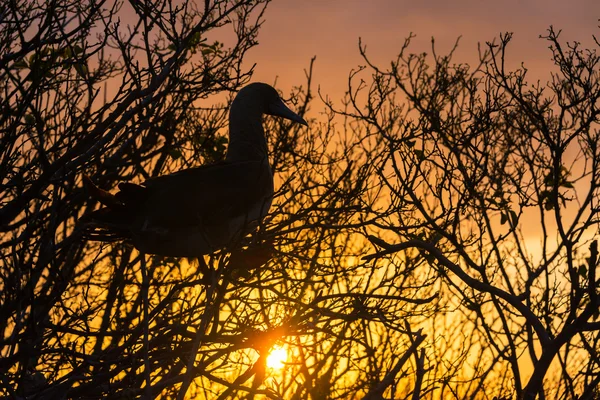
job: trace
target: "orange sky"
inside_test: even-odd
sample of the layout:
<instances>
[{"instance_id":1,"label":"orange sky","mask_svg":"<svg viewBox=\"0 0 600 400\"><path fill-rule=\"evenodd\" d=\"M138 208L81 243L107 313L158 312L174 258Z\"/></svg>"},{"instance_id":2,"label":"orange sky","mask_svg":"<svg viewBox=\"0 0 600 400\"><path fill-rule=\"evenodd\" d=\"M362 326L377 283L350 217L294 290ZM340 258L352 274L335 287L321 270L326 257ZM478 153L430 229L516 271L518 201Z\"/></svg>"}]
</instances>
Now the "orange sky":
<instances>
[{"instance_id":1,"label":"orange sky","mask_svg":"<svg viewBox=\"0 0 600 400\"><path fill-rule=\"evenodd\" d=\"M446 54L459 36L463 36L453 61L473 63L477 61L477 44L498 38L500 32L513 32L514 36L510 46L507 61L508 68L517 68L523 61L529 72L530 84L539 79L546 82L553 67L548 42L539 38L551 25L562 30L561 39L571 41L576 40L589 48L597 48L591 35L596 35L600 41L600 0L509 0L503 1L469 0L273 0L267 9L263 26L258 38L259 44L246 55L246 66L257 64L253 80L273 83L277 77L277 86L286 95L293 85L305 84L304 69L308 68L311 57L316 56L313 90L319 85L323 95L328 95L338 107L346 87L349 71L363 63L358 51L358 38L362 37L372 61L385 68L396 56L410 31L417 35L411 48L413 52L430 51L431 37L435 37L439 54ZM530 250L540 246L539 225L529 224L523 232L531 239ZM317 98L312 105L312 117L316 117L323 107Z\"/></svg>"},{"instance_id":2,"label":"orange sky","mask_svg":"<svg viewBox=\"0 0 600 400\"><path fill-rule=\"evenodd\" d=\"M546 42L538 38L551 24L564 31L561 37L568 40L577 40L591 47L593 34L600 36L600 0L508 0L504 1L468 0L273 0L267 9L263 26L259 36L259 45L248 53L245 65L258 64L253 80L271 83L278 77L278 86L285 94L293 85L304 84L304 69L308 67L311 56L316 56L314 83L320 85L323 92L335 100L340 99L346 86L348 71L362 63L357 49L358 38L362 37L372 59L385 67L395 57L406 36L411 32L417 35L413 50L417 52L429 50L431 36L435 37L441 53L447 52L458 36L462 35L461 44L456 61L473 62L477 55L477 43L492 40L501 32L511 31L515 34L509 59L515 66L524 60L532 75L546 79L545 73L551 65L550 54Z\"/></svg>"}]
</instances>

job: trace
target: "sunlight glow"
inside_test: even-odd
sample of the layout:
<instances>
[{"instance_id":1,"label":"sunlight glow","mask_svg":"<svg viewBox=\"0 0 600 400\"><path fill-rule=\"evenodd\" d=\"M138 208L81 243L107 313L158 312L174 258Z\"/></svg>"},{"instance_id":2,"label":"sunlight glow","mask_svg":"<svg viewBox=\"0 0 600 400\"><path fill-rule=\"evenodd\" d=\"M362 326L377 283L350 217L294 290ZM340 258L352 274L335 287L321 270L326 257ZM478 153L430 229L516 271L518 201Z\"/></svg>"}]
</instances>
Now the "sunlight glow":
<instances>
[{"instance_id":1,"label":"sunlight glow","mask_svg":"<svg viewBox=\"0 0 600 400\"><path fill-rule=\"evenodd\" d=\"M281 347L276 346L271 350L269 355L268 355L266 363L268 368L275 369L282 369L287 359L287 353L285 349Z\"/></svg>"}]
</instances>

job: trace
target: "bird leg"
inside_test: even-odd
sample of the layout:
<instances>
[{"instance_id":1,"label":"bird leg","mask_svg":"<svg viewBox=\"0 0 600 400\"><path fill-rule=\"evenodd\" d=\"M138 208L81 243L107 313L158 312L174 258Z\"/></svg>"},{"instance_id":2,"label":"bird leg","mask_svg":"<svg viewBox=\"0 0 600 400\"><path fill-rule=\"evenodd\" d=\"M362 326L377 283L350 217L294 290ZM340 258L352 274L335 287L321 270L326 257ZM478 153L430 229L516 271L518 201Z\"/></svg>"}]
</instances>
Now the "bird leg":
<instances>
[{"instance_id":1,"label":"bird leg","mask_svg":"<svg viewBox=\"0 0 600 400\"><path fill-rule=\"evenodd\" d=\"M143 335L144 361L145 389L145 398L149 400L152 399L151 388L150 370L149 349L149 298L148 300L149 292L149 280L146 267L145 253L140 252L141 262L142 286L143 316L144 320L143 325L144 330Z\"/></svg>"}]
</instances>

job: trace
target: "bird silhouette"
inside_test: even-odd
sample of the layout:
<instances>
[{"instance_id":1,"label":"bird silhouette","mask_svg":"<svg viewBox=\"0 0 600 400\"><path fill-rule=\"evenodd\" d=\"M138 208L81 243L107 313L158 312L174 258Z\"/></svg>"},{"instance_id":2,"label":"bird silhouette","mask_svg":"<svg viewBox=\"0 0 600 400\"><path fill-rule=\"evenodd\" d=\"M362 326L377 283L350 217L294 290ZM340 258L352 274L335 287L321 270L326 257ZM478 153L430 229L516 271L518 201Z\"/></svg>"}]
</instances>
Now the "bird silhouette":
<instances>
[{"instance_id":1,"label":"bird silhouette","mask_svg":"<svg viewBox=\"0 0 600 400\"><path fill-rule=\"evenodd\" d=\"M84 183L91 195L105 206L85 216L86 236L93 240L113 241L124 240L130 241L139 251L149 254L179 257L198 257L226 247L248 234L268 213L274 192L272 171L269 163L267 144L262 123L263 114L279 116L307 126L306 121L287 107L273 87L263 83L252 83L241 89L232 103L229 118L229 144L225 160L218 163L182 170L172 174L152 178L140 184L128 183L119 183L119 191L114 195L97 187L89 178L84 177Z\"/></svg>"}]
</instances>

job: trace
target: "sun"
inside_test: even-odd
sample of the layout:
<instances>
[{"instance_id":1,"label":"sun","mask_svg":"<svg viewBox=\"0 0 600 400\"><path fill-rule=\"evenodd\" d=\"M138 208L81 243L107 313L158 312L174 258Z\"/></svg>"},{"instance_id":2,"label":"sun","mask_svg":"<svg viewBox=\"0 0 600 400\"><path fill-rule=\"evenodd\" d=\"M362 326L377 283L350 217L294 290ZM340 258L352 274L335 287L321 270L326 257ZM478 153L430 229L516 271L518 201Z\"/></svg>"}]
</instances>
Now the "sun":
<instances>
[{"instance_id":1,"label":"sun","mask_svg":"<svg viewBox=\"0 0 600 400\"><path fill-rule=\"evenodd\" d=\"M275 369L277 370L283 368L284 365L287 359L287 353L285 349L279 346L275 346L270 352L267 358L266 364L268 368Z\"/></svg>"}]
</instances>

